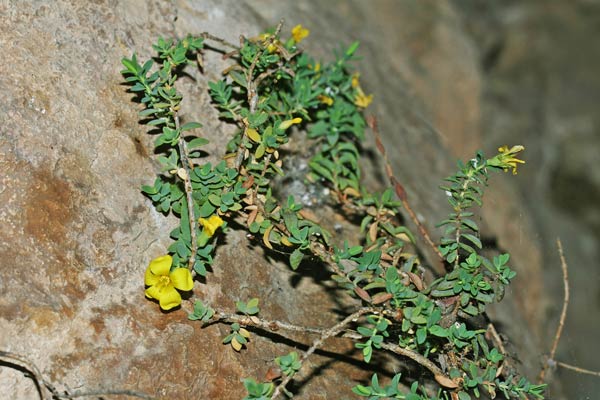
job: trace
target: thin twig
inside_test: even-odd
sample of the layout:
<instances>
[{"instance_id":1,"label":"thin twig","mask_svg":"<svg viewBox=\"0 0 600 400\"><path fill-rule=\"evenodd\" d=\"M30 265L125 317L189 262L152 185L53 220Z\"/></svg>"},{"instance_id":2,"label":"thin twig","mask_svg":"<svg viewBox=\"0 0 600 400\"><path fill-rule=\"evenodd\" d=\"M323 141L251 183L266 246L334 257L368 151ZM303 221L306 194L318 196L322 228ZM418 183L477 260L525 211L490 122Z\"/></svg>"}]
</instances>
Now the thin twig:
<instances>
[{"instance_id":1,"label":"thin twig","mask_svg":"<svg viewBox=\"0 0 600 400\"><path fill-rule=\"evenodd\" d=\"M191 241L190 245L191 249L191 253L188 263L188 269L192 272L193 276L195 274L194 267L197 249L196 219L194 209L193 190L190 176L193 165L189 159L185 142L183 135L180 133L178 144L181 162L182 165L185 171L185 175L183 180L185 189ZM176 111L173 111L176 130L179 131L180 127L180 122L179 117Z\"/></svg>"},{"instance_id":2,"label":"thin twig","mask_svg":"<svg viewBox=\"0 0 600 400\"><path fill-rule=\"evenodd\" d=\"M568 273L568 269L566 261L564 257L563 248L560 239L557 239L557 246L561 262L561 267L563 275L564 293L564 298L563 305L560 318L559 323L550 354L550 358L554 359L560 338L563 330L566 317L570 294L569 293Z\"/></svg>"},{"instance_id":3,"label":"thin twig","mask_svg":"<svg viewBox=\"0 0 600 400\"><path fill-rule=\"evenodd\" d=\"M280 329L294 332L318 334L324 334L329 330L322 328L315 328L295 325L280 321L274 321L264 320L257 317L233 314L216 311L213 320L216 322L235 323L239 323L240 325L258 327L266 330L275 331ZM382 348L395 354L411 359L428 370L433 374L437 376L444 375L443 371L435 364L427 358L416 352L391 343L384 343L380 343ZM340 337L357 341L363 339L363 336L353 331L346 331ZM375 311L367 308L366 310ZM338 333L343 331L341 329Z\"/></svg>"},{"instance_id":4,"label":"thin twig","mask_svg":"<svg viewBox=\"0 0 600 400\"><path fill-rule=\"evenodd\" d=\"M568 267L564 255L561 241L557 238L557 246L560 259L563 276L564 294L563 306L562 309L558 327L554 339L550 354L539 375L539 382L544 382L546 371L554 359L560 338L561 337L566 317L569 300Z\"/></svg>"},{"instance_id":5,"label":"thin twig","mask_svg":"<svg viewBox=\"0 0 600 400\"><path fill-rule=\"evenodd\" d=\"M23 356L10 352L0 350L0 361L10 365L17 366L24 369L30 373L37 388L42 400L65 399L71 399L85 397L101 397L113 395L117 395L135 397L146 400L156 400L157 398L143 393L131 390L107 389L109 390L102 389L90 391L82 391L70 393L59 393L54 386L50 382L46 381L35 364L30 361ZM48 393L45 389L46 387L50 393Z\"/></svg>"},{"instance_id":6,"label":"thin twig","mask_svg":"<svg viewBox=\"0 0 600 400\"><path fill-rule=\"evenodd\" d=\"M248 70L246 78L248 83L253 82L253 76L254 70L259 59L261 57L268 45L265 45L256 55L251 64ZM273 43L277 38L282 28L284 23L284 19L281 19L276 28L274 34L270 36L268 40L270 44L274 44Z\"/></svg>"},{"instance_id":7,"label":"thin twig","mask_svg":"<svg viewBox=\"0 0 600 400\"><path fill-rule=\"evenodd\" d=\"M115 396L125 396L134 397L146 400L157 400L157 398L143 393L131 390L104 390L100 389L95 391L77 392L66 394L62 394L54 395L60 399L70 399L86 397L94 397Z\"/></svg>"},{"instance_id":8,"label":"thin twig","mask_svg":"<svg viewBox=\"0 0 600 400\"><path fill-rule=\"evenodd\" d=\"M361 308L337 324L323 332L319 338L315 340L311 346L302 356L299 361L300 361L301 365L321 346L324 341L333 336L335 336L345 329L346 326L356 320L361 316L367 313L376 311L371 308ZM278 384L273 393L271 400L275 400L282 392L286 392L285 387L290 382L293 377L293 374L284 376L286 377Z\"/></svg>"},{"instance_id":9,"label":"thin twig","mask_svg":"<svg viewBox=\"0 0 600 400\"><path fill-rule=\"evenodd\" d=\"M561 367L575 371L581 373L600 377L600 371L593 371L578 367L568 364L562 362L556 361L556 364Z\"/></svg>"},{"instance_id":10,"label":"thin twig","mask_svg":"<svg viewBox=\"0 0 600 400\"><path fill-rule=\"evenodd\" d=\"M268 45L259 50L256 54L252 62L245 75L246 81L246 85L247 99L249 107L249 115L255 114L259 97L257 92L258 86L253 76L254 74L254 70L258 61L265 51L265 50ZM243 120L245 126L242 135L235 159L235 169L239 171L243 162L245 157L247 138L247 133L248 125L247 121ZM285 20L282 19L277 26L275 33L268 39L272 42L279 34Z\"/></svg>"},{"instance_id":11,"label":"thin twig","mask_svg":"<svg viewBox=\"0 0 600 400\"><path fill-rule=\"evenodd\" d=\"M497 331L493 323L489 323L488 326L488 331L491 335L494 342L498 347L502 355L506 355L507 353L502 340Z\"/></svg>"},{"instance_id":12,"label":"thin twig","mask_svg":"<svg viewBox=\"0 0 600 400\"><path fill-rule=\"evenodd\" d=\"M224 313L225 312L216 311L211 322L239 323L240 325L257 327L271 331L276 331L280 329L295 332L321 334L326 330L322 328L314 328L295 325L280 321L275 320L271 321L258 318L259 317Z\"/></svg>"},{"instance_id":13,"label":"thin twig","mask_svg":"<svg viewBox=\"0 0 600 400\"><path fill-rule=\"evenodd\" d=\"M198 35L204 39L208 39L217 42L221 44L237 50L239 47L226 40L219 37L213 35L207 32L203 32Z\"/></svg>"},{"instance_id":14,"label":"thin twig","mask_svg":"<svg viewBox=\"0 0 600 400\"><path fill-rule=\"evenodd\" d=\"M314 255L316 256L329 267L334 274L343 278L354 287L359 290L362 288L348 276L346 272L342 271L342 270L334 260L331 254L328 252L323 244L313 239L310 244L309 248ZM361 297L362 300L368 301L368 298Z\"/></svg>"},{"instance_id":15,"label":"thin twig","mask_svg":"<svg viewBox=\"0 0 600 400\"><path fill-rule=\"evenodd\" d=\"M391 184L394 188L396 194L400 200L405 210L415 225L416 225L419 232L425 241L442 262L433 267L439 275L444 275L446 272L443 265L444 257L431 238L427 230L418 218L409 203L405 189L393 175L392 168L379 133L377 121L373 115L368 115L366 120L374 136L377 148L384 160L386 173Z\"/></svg>"},{"instance_id":16,"label":"thin twig","mask_svg":"<svg viewBox=\"0 0 600 400\"><path fill-rule=\"evenodd\" d=\"M392 343L382 342L380 344L381 348L401 356L409 358L425 368L435 375L439 375L446 376L443 372L438 366L428 359L420 354L416 352L411 350ZM354 340L362 340L365 338L358 333L352 332L347 332L342 335L342 337L347 338Z\"/></svg>"},{"instance_id":17,"label":"thin twig","mask_svg":"<svg viewBox=\"0 0 600 400\"><path fill-rule=\"evenodd\" d=\"M24 357L20 355L10 352L4 351L0 351L0 360L10 365L15 365L24 369L28 371L32 376L39 393L42 400L52 400L52 396L44 389L44 384L45 382L38 368L31 362Z\"/></svg>"}]
</instances>

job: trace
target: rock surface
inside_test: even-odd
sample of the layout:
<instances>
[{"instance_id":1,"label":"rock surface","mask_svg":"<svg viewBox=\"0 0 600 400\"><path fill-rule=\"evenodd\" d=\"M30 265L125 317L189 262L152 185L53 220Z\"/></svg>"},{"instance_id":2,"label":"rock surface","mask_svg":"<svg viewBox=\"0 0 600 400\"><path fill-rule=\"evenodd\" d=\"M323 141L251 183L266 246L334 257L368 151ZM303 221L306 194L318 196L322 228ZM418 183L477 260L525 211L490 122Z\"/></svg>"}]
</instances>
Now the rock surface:
<instances>
[{"instance_id":1,"label":"rock surface","mask_svg":"<svg viewBox=\"0 0 600 400\"><path fill-rule=\"evenodd\" d=\"M540 86L552 93L545 127L560 121L552 137L566 141L566 129L575 125L586 139L599 129L597 120L551 112L568 107L558 99L569 79L558 80L563 86L543 85L524 74L523 85L510 81L510 72L531 55L520 37L530 19L544 21L531 10L504 8L502 18L489 17L487 10L431 0L419 2L304 1L300 2L189 0L26 1L0 3L0 46L6 58L0 84L4 99L0 112L0 260L0 349L26 355L61 389L124 388L173 399L231 399L243 397L242 376L263 377L273 357L310 343L310 337L298 336L293 344L254 334L248 350L239 355L220 343L228 328L216 324L202 330L198 323L187 321L184 309L165 314L143 296L142 274L148 262L165 251L173 221L155 212L138 187L152 181L157 168L151 152L151 139L137 122L137 108L122 83L120 59L135 51L143 60L153 55L151 45L158 36L169 37L208 31L235 43L240 33L252 36L284 17L288 28L300 22L312 30L306 49L326 59L339 42L362 41L360 68L364 85L376 97L372 110L378 116L388 151L393 155L394 172L407 189L411 203L430 230L447 213L438 184L453 168L455 157L469 157L476 148L523 141L533 150L545 138L520 136L531 127L525 111L520 119L512 120L515 110L501 108L493 100L521 96L520 90L530 89L529 107L541 106L534 94ZM540 149L560 152L550 162L534 151L522 173L509 181L501 178L492 190L504 199L485 208L485 237L512 252L519 278L505 308L493 313L510 335L515 333L531 356L524 360L527 372L534 373L545 330L546 304L543 278L556 263L544 267L541 249L553 236L536 205L552 206L570 201L549 184L553 181L570 183L582 174L598 184L596 178L572 155L578 144L565 147L546 145ZM233 301L258 296L268 318L328 327L336 317L337 293L324 290L326 276L292 274L283 262L267 259L260 249L253 248L243 232L231 230L223 240L207 282L196 283L195 293L223 308L233 309ZM337 339L310 362L315 373L302 375L301 398L352 398L349 388L367 376L350 344ZM185 117L202 121L214 161L223 151L219 140L228 128L219 123L206 95L206 80L218 78L217 69L207 68L207 76L183 81L182 86L190 100L185 103ZM35 386L18 371L0 367L0 391L16 399L35 398ZM491 25L504 27L492 36L478 33L486 27L468 24L470 12L487 14ZM491 72L484 61L499 39L505 47ZM381 187L380 162L372 161L369 187ZM515 188L522 176L524 189L542 179L533 194L523 196ZM579 233L578 225L565 216L560 220L567 231ZM556 18L578 17L552 8L547 12ZM207 63L218 64L218 56L207 54ZM543 69L559 76L569 69L559 69ZM550 54L541 39L539 52ZM588 32L573 32L573 40ZM530 164L541 166L527 173Z\"/></svg>"}]
</instances>

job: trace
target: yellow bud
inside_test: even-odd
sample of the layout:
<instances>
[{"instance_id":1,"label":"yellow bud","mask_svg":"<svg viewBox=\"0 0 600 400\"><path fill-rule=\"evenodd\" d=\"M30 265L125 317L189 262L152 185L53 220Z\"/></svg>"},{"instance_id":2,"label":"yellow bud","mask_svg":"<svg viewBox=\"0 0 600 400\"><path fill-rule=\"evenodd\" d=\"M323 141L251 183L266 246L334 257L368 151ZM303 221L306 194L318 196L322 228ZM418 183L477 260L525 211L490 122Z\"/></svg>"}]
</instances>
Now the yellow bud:
<instances>
[{"instance_id":1,"label":"yellow bud","mask_svg":"<svg viewBox=\"0 0 600 400\"><path fill-rule=\"evenodd\" d=\"M329 106L331 106L332 105L334 101L333 98L330 97L325 95L320 95L317 97L320 102Z\"/></svg>"},{"instance_id":2,"label":"yellow bud","mask_svg":"<svg viewBox=\"0 0 600 400\"><path fill-rule=\"evenodd\" d=\"M358 73L356 73L352 75L352 79L351 84L353 88L357 88L359 85L359 78L360 74Z\"/></svg>"},{"instance_id":3,"label":"yellow bud","mask_svg":"<svg viewBox=\"0 0 600 400\"><path fill-rule=\"evenodd\" d=\"M289 120L284 121L279 124L279 129L284 130L288 129L291 126L295 124L298 124L302 122L302 118L296 117L296 118Z\"/></svg>"}]
</instances>

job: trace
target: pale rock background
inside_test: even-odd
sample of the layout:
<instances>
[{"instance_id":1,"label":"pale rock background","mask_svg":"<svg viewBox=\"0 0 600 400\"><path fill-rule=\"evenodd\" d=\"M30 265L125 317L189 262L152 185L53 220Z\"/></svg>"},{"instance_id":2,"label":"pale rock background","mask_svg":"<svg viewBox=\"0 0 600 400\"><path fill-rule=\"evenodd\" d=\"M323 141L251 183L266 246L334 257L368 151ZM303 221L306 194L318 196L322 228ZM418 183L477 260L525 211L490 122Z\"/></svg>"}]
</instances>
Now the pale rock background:
<instances>
[{"instance_id":1,"label":"pale rock background","mask_svg":"<svg viewBox=\"0 0 600 400\"><path fill-rule=\"evenodd\" d=\"M558 359L598 370L597 333L600 329L600 300L597 245L600 232L599 114L600 80L597 73L600 62L600 4L594 0L505 2L411 0L343 1L198 0L4 1L0 2L0 46L3 56L0 78L0 222L0 349L26 355L60 389L124 388L174 399L233 399L243 397L242 376L263 377L274 357L311 342L309 336L295 336L292 343L278 337L254 335L248 350L238 355L219 342L229 329L219 324L204 329L187 319L184 309L165 314L143 296L143 272L148 262L165 251L173 221L155 212L138 187L153 181L157 166L151 152L151 138L137 121L138 108L122 83L120 59L135 51L142 60L154 55L151 46L158 36L170 37L208 31L236 43L239 34L253 36L285 17L287 30L300 22L312 31L305 48L325 60L340 43L361 40L359 67L364 88L376 96L370 111L377 114L396 175L408 191L411 204L436 238L435 224L446 212L443 193L435 188L452 169L457 157L467 158L479 147L491 154L499 145L521 143L528 148L519 175L495 177L483 215L484 237L489 246L511 251L518 278L505 303L491 312L521 356L524 370L534 379L543 353L548 351L562 300L562 286L554 241L561 236L571 270L572 302ZM231 231L221 242L213 271L204 282L196 283L195 293L226 309L236 300L260 297L264 315L298 324L327 327L336 318L341 294L329 289L326 275L304 269L305 275L291 273L285 263L265 257L261 249L252 247L242 231ZM349 388L368 376L353 347L343 340L332 340L330 346L309 362L315 372L302 374L300 384L293 386L301 398L353 398ZM222 155L222 138L229 128L216 120L216 112L210 108L206 82L219 78L220 57L207 51L207 75L194 74L181 82L186 95L184 117L204 123L201 133L211 140L212 161ZM592 399L600 388L598 380L559 370L549 396L554 399ZM0 364L0 393L10 399L37 398L33 382L18 371ZM366 160L368 186L382 187L381 161ZM402 360L376 367L388 377Z\"/></svg>"}]
</instances>

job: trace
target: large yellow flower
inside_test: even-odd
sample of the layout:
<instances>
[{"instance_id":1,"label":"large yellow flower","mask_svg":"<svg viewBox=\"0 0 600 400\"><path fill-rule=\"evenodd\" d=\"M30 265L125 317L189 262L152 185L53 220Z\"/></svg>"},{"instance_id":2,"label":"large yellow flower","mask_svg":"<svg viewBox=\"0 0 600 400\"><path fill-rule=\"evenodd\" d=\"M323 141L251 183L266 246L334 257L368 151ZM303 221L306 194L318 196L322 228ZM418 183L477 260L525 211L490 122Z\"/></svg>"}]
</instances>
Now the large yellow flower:
<instances>
[{"instance_id":1,"label":"large yellow flower","mask_svg":"<svg viewBox=\"0 0 600 400\"><path fill-rule=\"evenodd\" d=\"M161 308L164 310L169 310L181 304L181 296L177 290L188 291L193 288L193 282L191 274L189 270L185 268L177 268L171 272L172 258L169 254L154 259L150 263L145 273L145 285L149 286L145 291L145 295L149 298L158 300Z\"/></svg>"}]
</instances>

